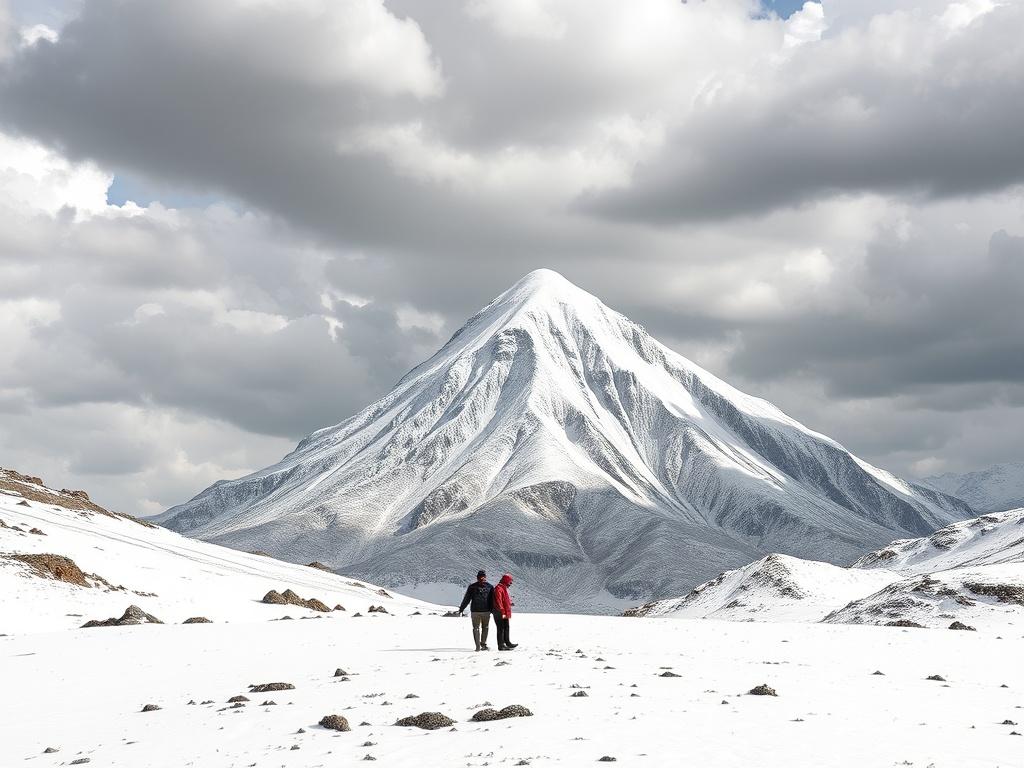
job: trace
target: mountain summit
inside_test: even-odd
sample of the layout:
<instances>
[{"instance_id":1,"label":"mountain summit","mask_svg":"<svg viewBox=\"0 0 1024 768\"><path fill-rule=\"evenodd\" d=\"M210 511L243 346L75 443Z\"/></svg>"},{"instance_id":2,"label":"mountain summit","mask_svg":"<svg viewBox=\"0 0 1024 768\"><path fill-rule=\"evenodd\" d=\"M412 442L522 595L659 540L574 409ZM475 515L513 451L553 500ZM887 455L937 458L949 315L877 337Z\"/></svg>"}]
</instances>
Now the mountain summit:
<instances>
[{"instance_id":1,"label":"mountain summit","mask_svg":"<svg viewBox=\"0 0 1024 768\"><path fill-rule=\"evenodd\" d=\"M911 485L854 457L836 442L799 424L768 402L744 394L654 340L643 329L551 270L530 272L473 317L432 357L408 373L387 395L342 423L313 433L277 464L241 479L219 482L157 519L169 528L237 548L266 551L292 561L319 560L347 573L404 589L465 582L480 566L514 571L522 605L587 609L679 594L723 570L775 552L845 564L899 536L920 536L972 513L964 503L935 491Z\"/></svg>"}]
</instances>

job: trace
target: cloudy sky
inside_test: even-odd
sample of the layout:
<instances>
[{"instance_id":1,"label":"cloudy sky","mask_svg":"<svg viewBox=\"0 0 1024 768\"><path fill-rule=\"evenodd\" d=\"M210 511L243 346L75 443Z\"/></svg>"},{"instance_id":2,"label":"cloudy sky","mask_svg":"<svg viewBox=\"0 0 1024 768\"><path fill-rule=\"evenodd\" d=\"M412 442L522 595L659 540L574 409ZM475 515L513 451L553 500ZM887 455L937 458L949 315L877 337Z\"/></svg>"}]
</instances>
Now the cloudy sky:
<instances>
[{"instance_id":1,"label":"cloudy sky","mask_svg":"<svg viewBox=\"0 0 1024 768\"><path fill-rule=\"evenodd\" d=\"M688 0L0 0L0 464L41 475L52 484L83 488L118 509L147 515L184 500L210 483L274 462L308 431L342 420L380 395L487 301L532 268L551 267L648 328L656 337L739 387L764 397L873 462L912 477L1024 459L1024 14L1018 0L824 0L820 3Z\"/></svg>"}]
</instances>

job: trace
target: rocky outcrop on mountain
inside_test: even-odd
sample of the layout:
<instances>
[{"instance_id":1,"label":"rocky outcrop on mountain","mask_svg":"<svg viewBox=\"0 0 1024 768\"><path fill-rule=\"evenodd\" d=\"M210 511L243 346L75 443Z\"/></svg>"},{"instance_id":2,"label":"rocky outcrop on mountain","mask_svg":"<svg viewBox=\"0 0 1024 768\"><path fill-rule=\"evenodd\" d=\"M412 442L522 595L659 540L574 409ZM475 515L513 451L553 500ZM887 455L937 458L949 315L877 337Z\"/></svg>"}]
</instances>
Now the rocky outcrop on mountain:
<instances>
[{"instance_id":1,"label":"rocky outcrop on mountain","mask_svg":"<svg viewBox=\"0 0 1024 768\"><path fill-rule=\"evenodd\" d=\"M27 565L32 573L43 578L51 578L66 583L84 587L92 587L85 575L72 559L64 556L48 553L40 553L38 554L16 554L0 555L0 557Z\"/></svg>"},{"instance_id":2,"label":"rocky outcrop on mountain","mask_svg":"<svg viewBox=\"0 0 1024 768\"><path fill-rule=\"evenodd\" d=\"M278 464L240 479L220 482L157 518L171 529L245 550L263 550L294 562L322 562L334 569L393 586L462 582L483 563L505 563L516 572L517 595L533 607L601 606L679 595L727 568L736 568L772 552L842 564L899 536L919 536L973 513L963 501L906 482L853 456L838 443L803 426L764 400L746 395L657 342L640 327L551 271L532 272L468 321L435 355L408 373L391 392L341 424L314 432Z\"/></svg>"},{"instance_id":3,"label":"rocky outcrop on mountain","mask_svg":"<svg viewBox=\"0 0 1024 768\"><path fill-rule=\"evenodd\" d=\"M144 611L137 606L131 604L119 618L115 617L102 620L91 620L82 625L83 628L140 625L143 624L160 624L164 623L154 616Z\"/></svg>"},{"instance_id":4,"label":"rocky outcrop on mountain","mask_svg":"<svg viewBox=\"0 0 1024 768\"><path fill-rule=\"evenodd\" d=\"M291 589L287 589L280 593L275 590L271 590L262 598L261 602L269 604L284 605L293 605L306 608L320 612L330 612L331 610L325 603L320 600L315 598L303 599Z\"/></svg>"}]
</instances>

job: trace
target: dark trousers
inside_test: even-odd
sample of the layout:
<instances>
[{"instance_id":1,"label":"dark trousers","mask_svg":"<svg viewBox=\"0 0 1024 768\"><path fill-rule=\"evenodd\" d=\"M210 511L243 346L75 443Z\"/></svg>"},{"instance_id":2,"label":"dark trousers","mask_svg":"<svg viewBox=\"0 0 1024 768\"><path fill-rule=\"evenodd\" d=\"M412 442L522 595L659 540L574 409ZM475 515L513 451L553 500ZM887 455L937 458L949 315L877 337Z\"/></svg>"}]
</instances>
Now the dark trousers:
<instances>
[{"instance_id":1,"label":"dark trousers","mask_svg":"<svg viewBox=\"0 0 1024 768\"><path fill-rule=\"evenodd\" d=\"M496 613L494 616L496 627L498 648L502 648L508 646L510 642L509 634L510 630L510 619L502 619L501 615Z\"/></svg>"}]
</instances>

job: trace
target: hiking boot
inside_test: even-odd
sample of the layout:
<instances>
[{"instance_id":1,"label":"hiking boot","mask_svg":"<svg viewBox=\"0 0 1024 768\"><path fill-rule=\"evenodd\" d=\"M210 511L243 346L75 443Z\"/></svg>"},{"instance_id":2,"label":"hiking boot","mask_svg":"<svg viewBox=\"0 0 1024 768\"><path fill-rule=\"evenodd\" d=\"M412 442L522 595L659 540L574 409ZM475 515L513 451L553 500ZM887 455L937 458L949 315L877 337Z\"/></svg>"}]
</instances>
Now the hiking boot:
<instances>
[{"instance_id":1,"label":"hiking boot","mask_svg":"<svg viewBox=\"0 0 1024 768\"><path fill-rule=\"evenodd\" d=\"M489 646L485 643L481 643L480 647L477 649L480 650L488 651L490 650Z\"/></svg>"},{"instance_id":2,"label":"hiking boot","mask_svg":"<svg viewBox=\"0 0 1024 768\"><path fill-rule=\"evenodd\" d=\"M518 645L518 644L513 643L509 643L505 646L508 650L512 650L519 646Z\"/></svg>"}]
</instances>

